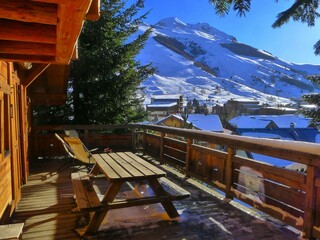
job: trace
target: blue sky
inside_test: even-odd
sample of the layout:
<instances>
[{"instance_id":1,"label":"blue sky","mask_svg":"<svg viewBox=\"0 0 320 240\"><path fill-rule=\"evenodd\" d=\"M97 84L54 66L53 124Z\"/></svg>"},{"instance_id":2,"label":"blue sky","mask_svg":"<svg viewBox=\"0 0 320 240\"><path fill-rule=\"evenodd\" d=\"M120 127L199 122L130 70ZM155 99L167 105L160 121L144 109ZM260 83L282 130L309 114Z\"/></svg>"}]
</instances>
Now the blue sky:
<instances>
[{"instance_id":1,"label":"blue sky","mask_svg":"<svg viewBox=\"0 0 320 240\"><path fill-rule=\"evenodd\" d=\"M218 29L236 37L239 42L245 43L257 48L265 50L282 59L290 62L320 64L320 56L315 56L313 52L313 46L320 38L320 22L318 21L315 27L309 27L305 24L292 21L278 29L273 29L271 26L275 19L278 13L285 10L293 4L294 0L279 0L277 4L274 0L252 0L250 12L246 14L246 17L239 17L231 10L228 16L222 17L216 15L213 6L209 5L208 0L145 0L145 11L151 10L146 22L150 24L154 24L160 20L167 17L177 17L182 21L186 23L191 23L206 22ZM136 2L133 0L128 0L128 3Z\"/></svg>"}]
</instances>

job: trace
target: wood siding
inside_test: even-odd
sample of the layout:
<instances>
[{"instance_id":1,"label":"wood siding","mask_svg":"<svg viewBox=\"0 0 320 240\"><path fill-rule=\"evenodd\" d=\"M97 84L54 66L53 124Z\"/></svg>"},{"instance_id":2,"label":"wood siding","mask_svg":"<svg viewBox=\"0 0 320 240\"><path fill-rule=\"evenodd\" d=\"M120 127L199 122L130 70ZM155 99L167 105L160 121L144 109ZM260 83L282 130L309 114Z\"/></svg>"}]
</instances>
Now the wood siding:
<instances>
[{"instance_id":1,"label":"wood siding","mask_svg":"<svg viewBox=\"0 0 320 240\"><path fill-rule=\"evenodd\" d=\"M0 61L0 111L0 120L1 124L0 139L0 187L0 222L6 222L13 212L21 198L21 187L23 180L23 175L25 181L27 176L26 157L27 142L24 142L23 147L21 143L23 140L21 132L22 126L27 123L21 121L20 115L25 113L23 108L19 106L25 104L25 95L21 97L20 85L20 81L13 63L9 63ZM26 169L23 174L22 169ZM22 161L22 155L24 158Z\"/></svg>"}]
</instances>

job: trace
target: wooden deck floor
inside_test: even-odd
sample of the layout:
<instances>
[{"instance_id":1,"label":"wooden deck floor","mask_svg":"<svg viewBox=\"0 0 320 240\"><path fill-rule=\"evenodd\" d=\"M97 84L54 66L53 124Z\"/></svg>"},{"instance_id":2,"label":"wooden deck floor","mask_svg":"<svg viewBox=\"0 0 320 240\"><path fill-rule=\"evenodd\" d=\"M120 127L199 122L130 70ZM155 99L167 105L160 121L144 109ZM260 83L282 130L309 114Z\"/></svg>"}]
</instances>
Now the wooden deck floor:
<instances>
[{"instance_id":1,"label":"wooden deck floor","mask_svg":"<svg viewBox=\"0 0 320 240\"><path fill-rule=\"evenodd\" d=\"M174 203L182 217L170 221L159 204L110 211L105 221L106 223L98 234L88 239L170 239L174 240L207 239L227 240L231 239L242 240L264 240L299 239L299 236L280 223L275 223L257 214L259 218L237 208L238 204L225 203L218 195L214 196L212 190L204 187L198 188L196 182L190 179L186 179L177 173L169 171L168 178L181 185L191 193L192 197ZM67 160L54 160L46 160L31 169L30 177L27 185L23 186L22 193L22 199L13 218L13 222L25 222L23 233L23 239L81 239L74 230L86 221L86 218L79 213L72 211L76 207L70 176L71 172L80 170L69 166ZM146 194L148 190L147 186L141 184L136 186L128 185L123 191L123 196L128 196L132 194ZM96 182L96 190L103 192L105 186L103 180ZM164 170L171 170L167 166Z\"/></svg>"}]
</instances>

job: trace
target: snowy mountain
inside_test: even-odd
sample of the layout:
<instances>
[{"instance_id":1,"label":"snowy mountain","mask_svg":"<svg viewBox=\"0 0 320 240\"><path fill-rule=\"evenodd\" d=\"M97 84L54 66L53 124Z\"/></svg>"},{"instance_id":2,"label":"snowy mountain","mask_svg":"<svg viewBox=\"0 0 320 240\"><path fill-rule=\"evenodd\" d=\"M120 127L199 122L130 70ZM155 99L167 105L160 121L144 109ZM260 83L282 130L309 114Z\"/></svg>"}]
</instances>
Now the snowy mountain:
<instances>
[{"instance_id":1,"label":"snowy mountain","mask_svg":"<svg viewBox=\"0 0 320 240\"><path fill-rule=\"evenodd\" d=\"M320 65L302 65L286 62L267 52L238 42L236 38L218 30L206 23L187 24L176 18L170 18L159 21L155 26L152 35L146 43L145 47L137 57L142 64L151 62L157 69L155 74L141 84L145 89L142 94L146 97L145 103L149 103L151 95L168 94L183 94L185 98L191 100L195 98L210 105L218 103L223 103L232 98L240 98L255 99L271 105L289 104L299 100L302 94L319 91L319 89L306 79L306 75L320 73ZM140 27L139 31L144 31L151 26L146 24Z\"/></svg>"}]
</instances>

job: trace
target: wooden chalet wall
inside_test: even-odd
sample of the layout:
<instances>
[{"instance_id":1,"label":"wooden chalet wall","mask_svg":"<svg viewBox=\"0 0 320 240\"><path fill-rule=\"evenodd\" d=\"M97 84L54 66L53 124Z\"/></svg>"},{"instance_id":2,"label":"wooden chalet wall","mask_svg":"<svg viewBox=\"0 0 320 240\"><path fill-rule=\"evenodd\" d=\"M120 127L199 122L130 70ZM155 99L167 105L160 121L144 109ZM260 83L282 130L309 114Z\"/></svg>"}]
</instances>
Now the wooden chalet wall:
<instances>
[{"instance_id":1,"label":"wooden chalet wall","mask_svg":"<svg viewBox=\"0 0 320 240\"><path fill-rule=\"evenodd\" d=\"M28 1L22 0L2 0L0 6L0 118L0 224L8 221L21 198L21 185L27 181L28 173L28 161L30 157L28 151L28 136L30 131L31 115L27 113L31 111L31 103L44 105L63 104L65 100L70 61L77 58L77 42L85 20L98 20L100 13L100 0L32 0Z\"/></svg>"},{"instance_id":2,"label":"wooden chalet wall","mask_svg":"<svg viewBox=\"0 0 320 240\"><path fill-rule=\"evenodd\" d=\"M0 215L0 223L5 222L8 217L10 217L21 197L21 186L26 179L27 175L27 163L26 159L27 153L27 146L26 135L21 133L27 128L27 122L25 117L27 112L25 90L20 83L17 70L12 63L0 61L0 123L1 127L0 136Z\"/></svg>"}]
</instances>

